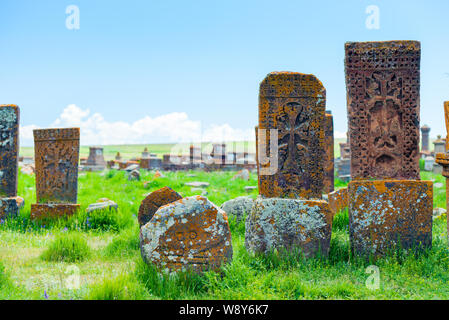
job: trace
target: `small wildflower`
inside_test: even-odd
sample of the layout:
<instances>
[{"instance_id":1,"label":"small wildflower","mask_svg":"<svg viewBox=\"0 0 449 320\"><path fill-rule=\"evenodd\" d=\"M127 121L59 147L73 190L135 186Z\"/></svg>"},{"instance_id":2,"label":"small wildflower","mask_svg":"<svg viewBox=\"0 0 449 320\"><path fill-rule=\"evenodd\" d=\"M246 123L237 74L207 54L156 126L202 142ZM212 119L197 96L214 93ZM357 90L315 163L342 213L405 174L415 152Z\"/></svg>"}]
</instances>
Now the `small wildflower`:
<instances>
[{"instance_id":1,"label":"small wildflower","mask_svg":"<svg viewBox=\"0 0 449 320\"><path fill-rule=\"evenodd\" d=\"M44 297L45 299L49 299L49 297L46 290L44 290Z\"/></svg>"}]
</instances>

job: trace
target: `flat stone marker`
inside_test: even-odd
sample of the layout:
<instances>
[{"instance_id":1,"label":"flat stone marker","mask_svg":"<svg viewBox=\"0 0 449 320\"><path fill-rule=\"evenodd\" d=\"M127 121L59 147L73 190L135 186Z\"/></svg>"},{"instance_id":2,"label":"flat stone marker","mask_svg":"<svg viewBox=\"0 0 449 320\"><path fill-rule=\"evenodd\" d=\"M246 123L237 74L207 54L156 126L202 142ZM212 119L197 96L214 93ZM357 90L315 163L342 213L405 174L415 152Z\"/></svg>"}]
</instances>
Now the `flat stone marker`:
<instances>
[{"instance_id":1,"label":"flat stone marker","mask_svg":"<svg viewBox=\"0 0 449 320\"><path fill-rule=\"evenodd\" d=\"M265 197L297 198L308 199L315 198L320 200L323 190L323 181L325 149L324 139L326 91L321 82L313 75L304 74L293 72L272 72L260 83L259 106L259 120L258 129L276 129L278 138L276 142L278 146L278 164L276 173L269 175L259 175L259 193ZM270 135L267 131L265 146L258 146L258 159L265 150L265 156L269 158ZM271 164L260 164L263 169Z\"/></svg>"},{"instance_id":2,"label":"flat stone marker","mask_svg":"<svg viewBox=\"0 0 449 320\"><path fill-rule=\"evenodd\" d=\"M416 41L389 41L385 42L375 42L345 43L345 64L347 95L348 120L351 154L351 176L353 180L348 184L350 242L352 251L358 254L380 256L399 245L404 249L408 249L419 246L430 247L432 236L432 214L433 190L431 181L419 181L419 142L420 126L419 121L420 55L420 43Z\"/></svg>"},{"instance_id":3,"label":"flat stone marker","mask_svg":"<svg viewBox=\"0 0 449 320\"><path fill-rule=\"evenodd\" d=\"M141 228L140 237L141 253L145 262L155 264L158 268L168 273L190 269L195 272L201 272L212 269L216 270L223 264L232 261L232 248L231 235L226 214L206 198L202 196L192 196L173 202L158 209L151 220Z\"/></svg>"},{"instance_id":4,"label":"flat stone marker","mask_svg":"<svg viewBox=\"0 0 449 320\"><path fill-rule=\"evenodd\" d=\"M36 184L37 204L31 204L31 218L37 220L48 218L67 216L76 213L79 209L80 205L76 204L77 200L78 173L79 151L79 141L80 133L79 128L60 128L56 129L43 129L33 130L34 138L36 177Z\"/></svg>"},{"instance_id":5,"label":"flat stone marker","mask_svg":"<svg viewBox=\"0 0 449 320\"><path fill-rule=\"evenodd\" d=\"M160 207L168 204L175 201L182 199L181 195L169 187L164 187L155 191L154 191L147 196L141 203L139 208L138 219L140 226L142 226L149 222L155 213Z\"/></svg>"},{"instance_id":6,"label":"flat stone marker","mask_svg":"<svg viewBox=\"0 0 449 320\"><path fill-rule=\"evenodd\" d=\"M0 105L0 218L15 216L18 214L20 206L20 197L17 197L18 161L19 139L19 122L20 114L19 107L15 105Z\"/></svg>"}]
</instances>

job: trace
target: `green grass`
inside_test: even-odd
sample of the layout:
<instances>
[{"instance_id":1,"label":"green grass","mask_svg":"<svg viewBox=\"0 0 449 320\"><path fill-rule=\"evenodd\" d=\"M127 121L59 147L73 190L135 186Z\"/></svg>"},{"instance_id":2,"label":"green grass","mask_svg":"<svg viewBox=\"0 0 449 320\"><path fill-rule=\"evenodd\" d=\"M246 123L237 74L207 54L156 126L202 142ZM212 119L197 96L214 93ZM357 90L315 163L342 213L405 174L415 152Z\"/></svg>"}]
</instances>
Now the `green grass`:
<instances>
[{"instance_id":1,"label":"green grass","mask_svg":"<svg viewBox=\"0 0 449 320\"><path fill-rule=\"evenodd\" d=\"M81 206L81 211L77 216L42 226L30 221L30 205L35 202L34 178L20 173L18 193L25 198L26 204L19 217L0 224L0 299L230 299L449 299L449 255L445 215L433 221L433 248L420 252L394 252L374 262L352 256L349 243L347 210L335 214L329 258L304 259L295 252L283 252L266 256L255 256L248 253L244 245L244 223L230 219L233 248L233 261L218 272L208 272L201 276L188 273L180 273L175 276L162 275L142 261L139 248L137 213L140 203L148 193L166 185L186 196L202 194L183 184L190 181L206 181L211 184L205 190L209 199L218 205L230 199L246 194L244 187L248 185L257 185L257 175L251 172L250 181L230 180L235 172L164 172L165 178L154 179L152 172L141 171L142 181L128 181L124 172L111 171L103 173L80 173L78 202ZM424 171L421 175L423 180L434 180L434 206L445 208L445 182L443 177ZM85 214L86 206L104 196L118 203L118 210ZM380 272L380 289L370 290L365 284L370 274L366 273L368 266L376 264ZM79 286L68 286L67 283L74 271L79 280ZM52 252L52 261L41 258ZM336 180L336 186L343 187L345 183ZM257 190L248 195L256 198ZM144 181L150 181L148 188L144 187Z\"/></svg>"},{"instance_id":2,"label":"green grass","mask_svg":"<svg viewBox=\"0 0 449 320\"><path fill-rule=\"evenodd\" d=\"M90 256L91 252L86 240L83 236L77 233L69 233L65 234L60 234L56 236L56 237L46 250L42 253L41 258L46 261L55 262L78 262L86 260Z\"/></svg>"}]
</instances>

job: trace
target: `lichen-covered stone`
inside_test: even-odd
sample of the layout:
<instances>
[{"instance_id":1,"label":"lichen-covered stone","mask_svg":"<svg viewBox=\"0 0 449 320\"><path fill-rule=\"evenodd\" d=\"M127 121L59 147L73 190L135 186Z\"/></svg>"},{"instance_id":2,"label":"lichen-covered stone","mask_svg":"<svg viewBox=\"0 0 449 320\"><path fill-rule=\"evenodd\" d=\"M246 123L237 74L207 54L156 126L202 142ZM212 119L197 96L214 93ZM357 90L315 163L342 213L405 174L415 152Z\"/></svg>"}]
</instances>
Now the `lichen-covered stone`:
<instances>
[{"instance_id":1,"label":"lichen-covered stone","mask_svg":"<svg viewBox=\"0 0 449 320\"><path fill-rule=\"evenodd\" d=\"M175 201L182 199L181 195L169 187L164 187L151 193L142 201L140 206L138 215L138 219L140 226L142 226L149 222L155 213L160 207L168 204Z\"/></svg>"},{"instance_id":2,"label":"lichen-covered stone","mask_svg":"<svg viewBox=\"0 0 449 320\"><path fill-rule=\"evenodd\" d=\"M169 273L188 269L198 273L209 269L216 270L223 264L232 260L232 250L231 235L226 214L206 198L202 196L193 196L179 200L159 208L150 221L141 228L140 235L140 242L142 257L148 263L153 263L160 269Z\"/></svg>"},{"instance_id":3,"label":"lichen-covered stone","mask_svg":"<svg viewBox=\"0 0 449 320\"><path fill-rule=\"evenodd\" d=\"M351 181L348 186L349 208L349 228L351 247L354 253L377 256L385 254L389 249L399 246L405 249L422 246L430 248L432 241L433 186L431 181L399 180L379 180L375 181Z\"/></svg>"},{"instance_id":4,"label":"lichen-covered stone","mask_svg":"<svg viewBox=\"0 0 449 320\"><path fill-rule=\"evenodd\" d=\"M259 120L258 129L266 132L266 139L260 136L256 139L257 150L259 194L265 197L273 197L303 199L320 199L323 191L323 183L325 152L324 135L326 91L321 82L313 75L294 72L272 72L260 83L259 104ZM270 129L277 130L277 141L271 141ZM271 145L278 145L277 154L270 155L270 149ZM271 158L274 162L277 157L277 166L271 161L264 161L260 159ZM266 170L268 174L261 174Z\"/></svg>"},{"instance_id":5,"label":"lichen-covered stone","mask_svg":"<svg viewBox=\"0 0 449 320\"><path fill-rule=\"evenodd\" d=\"M334 143L333 130L334 132L333 125L333 117L330 111L326 111L325 118L325 150L324 177L324 193L328 194L329 193L334 191Z\"/></svg>"},{"instance_id":6,"label":"lichen-covered stone","mask_svg":"<svg viewBox=\"0 0 449 320\"><path fill-rule=\"evenodd\" d=\"M225 211L228 217L232 217L233 216L235 217L237 221L240 221L244 218L245 214L249 214L253 205L254 201L252 198L246 196L242 196L234 199L229 200L223 203L220 208L224 211Z\"/></svg>"},{"instance_id":7,"label":"lichen-covered stone","mask_svg":"<svg viewBox=\"0 0 449 320\"><path fill-rule=\"evenodd\" d=\"M305 257L315 256L320 251L322 255L327 256L329 251L332 225L332 213L327 202L323 200L304 200L273 198L267 199L259 198L255 200L251 213L246 220L245 245L248 251L259 253L266 253L275 250L285 249L289 250L295 247L300 249Z\"/></svg>"},{"instance_id":8,"label":"lichen-covered stone","mask_svg":"<svg viewBox=\"0 0 449 320\"><path fill-rule=\"evenodd\" d=\"M340 211L348 207L348 197L347 188L342 188L340 189L332 192L328 194L328 201L330 208L332 211L334 215Z\"/></svg>"},{"instance_id":9,"label":"lichen-covered stone","mask_svg":"<svg viewBox=\"0 0 449 320\"><path fill-rule=\"evenodd\" d=\"M0 105L0 197L13 197L17 196L18 159L19 143L19 107L15 105Z\"/></svg>"},{"instance_id":10,"label":"lichen-covered stone","mask_svg":"<svg viewBox=\"0 0 449 320\"><path fill-rule=\"evenodd\" d=\"M21 197L15 196L17 197L0 198L0 219L17 216L18 215L20 210L24 205L24 199Z\"/></svg>"}]
</instances>

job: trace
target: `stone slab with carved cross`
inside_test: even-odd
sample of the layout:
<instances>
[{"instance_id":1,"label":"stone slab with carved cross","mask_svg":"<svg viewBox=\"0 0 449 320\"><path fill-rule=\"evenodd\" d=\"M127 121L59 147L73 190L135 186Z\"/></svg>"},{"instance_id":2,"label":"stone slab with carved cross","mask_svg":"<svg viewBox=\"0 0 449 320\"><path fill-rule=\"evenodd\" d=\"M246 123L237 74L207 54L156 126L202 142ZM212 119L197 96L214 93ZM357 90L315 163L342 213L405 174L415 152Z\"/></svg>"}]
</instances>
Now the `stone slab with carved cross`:
<instances>
[{"instance_id":1,"label":"stone slab with carved cross","mask_svg":"<svg viewBox=\"0 0 449 320\"><path fill-rule=\"evenodd\" d=\"M385 42L353 42L345 44L345 65L349 137L351 153L351 181L348 186L349 226L351 248L354 253L378 256L382 255L398 246L407 249L431 246L432 232L432 181L420 181L419 157L420 159L419 145L420 125L419 121L420 103L420 43L416 41L387 41Z\"/></svg>"},{"instance_id":2,"label":"stone slab with carved cross","mask_svg":"<svg viewBox=\"0 0 449 320\"><path fill-rule=\"evenodd\" d=\"M265 197L274 197L298 199L320 199L323 191L325 147L324 139L325 117L325 104L326 94L324 86L314 75L291 72L272 72L260 83L259 106L259 117L257 146L259 174L259 194ZM270 148L273 144L277 145L277 153L270 156ZM274 131L277 137L270 135ZM270 174L263 174L268 170Z\"/></svg>"},{"instance_id":3,"label":"stone slab with carved cross","mask_svg":"<svg viewBox=\"0 0 449 320\"><path fill-rule=\"evenodd\" d=\"M37 204L31 206L31 217L40 220L46 216L50 217L59 217L73 214L78 210L77 199L78 175L79 151L79 143L80 133L79 128L58 128L54 129L41 129L33 130L34 137L35 155L36 181L36 190Z\"/></svg>"}]
</instances>

